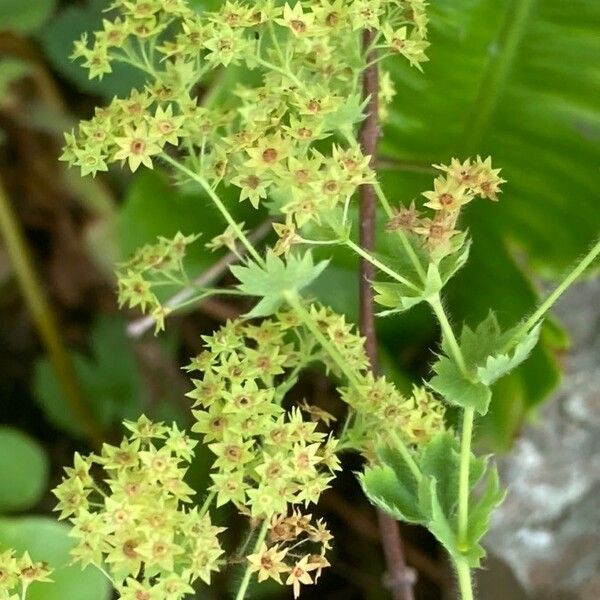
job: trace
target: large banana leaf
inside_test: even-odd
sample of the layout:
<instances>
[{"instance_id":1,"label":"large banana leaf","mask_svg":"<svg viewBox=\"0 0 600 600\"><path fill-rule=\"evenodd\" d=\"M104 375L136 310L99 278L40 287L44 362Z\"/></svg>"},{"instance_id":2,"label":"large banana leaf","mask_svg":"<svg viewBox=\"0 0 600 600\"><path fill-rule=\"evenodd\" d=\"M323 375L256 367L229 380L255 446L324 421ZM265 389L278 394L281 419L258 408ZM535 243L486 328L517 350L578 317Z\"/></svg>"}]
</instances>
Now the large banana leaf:
<instances>
[{"instance_id":1,"label":"large banana leaf","mask_svg":"<svg viewBox=\"0 0 600 600\"><path fill-rule=\"evenodd\" d=\"M508 325L533 308L538 298L526 273L532 268L545 275L556 275L574 261L600 232L600 2L593 0L431 0L431 45L424 75L408 68L399 60L388 60L398 91L382 145L383 154L393 159L385 176L392 199L407 201L431 185L432 174L421 168L457 157L491 154L507 182L499 204L480 203L471 207L466 219L475 241L469 266L458 276L449 290L450 304L457 322L482 320L489 307L497 309L501 320ZM500 445L506 445L529 409L544 398L559 379L551 349L557 340L548 327L541 343L527 363L496 386L494 403L485 429Z\"/></svg>"}]
</instances>

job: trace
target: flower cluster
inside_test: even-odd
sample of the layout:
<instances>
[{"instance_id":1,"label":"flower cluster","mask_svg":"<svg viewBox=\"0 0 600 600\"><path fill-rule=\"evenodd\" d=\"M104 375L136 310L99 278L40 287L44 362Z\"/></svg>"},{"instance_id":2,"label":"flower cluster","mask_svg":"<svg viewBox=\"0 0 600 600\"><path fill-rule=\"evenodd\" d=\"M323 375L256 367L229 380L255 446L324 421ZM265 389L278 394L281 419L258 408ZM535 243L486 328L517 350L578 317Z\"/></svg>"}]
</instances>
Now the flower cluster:
<instances>
[{"instance_id":1,"label":"flower cluster","mask_svg":"<svg viewBox=\"0 0 600 600\"><path fill-rule=\"evenodd\" d=\"M349 433L352 446L360 449L369 458L374 458L376 445L391 443L395 435L399 435L407 445L421 447L426 445L436 434L446 429L444 417L445 411L443 403L422 386L414 386L410 396L405 396L399 392L395 385L383 376L375 378L369 372L361 376L360 387L345 387L341 389L342 399L355 410L354 424Z\"/></svg>"},{"instance_id":2,"label":"flower cluster","mask_svg":"<svg viewBox=\"0 0 600 600\"><path fill-rule=\"evenodd\" d=\"M372 48L383 49L381 57L400 52L416 67L425 60L427 21L424 0L322 0L280 4L271 0L225 2L217 12L196 13L182 0L116 0L111 4L113 20L106 20L91 41L86 35L76 45L73 57L82 59L92 78L111 72L113 62L124 62L138 67L147 77L144 90L134 90L129 98L115 98L109 106L98 110L93 118L80 124L78 131L68 134L62 159L81 168L83 175L106 171L110 162L125 161L133 172L141 165L152 168L155 157L169 157L170 149L179 148L177 163L184 174L214 187L221 183L238 188L240 201L249 201L256 207L268 200L270 209L286 215L286 225L279 228L278 253L286 252L295 240L295 230L348 203L357 186L373 180L368 157L362 155L353 135L354 126L362 120L364 107L359 77L365 61L361 32L366 26L373 30ZM206 95L208 101L198 97L198 87L216 68L237 65L251 72L234 91L218 103L210 101L219 95L218 89ZM394 94L390 76L382 71L380 100L382 113ZM335 135L345 143L334 143Z\"/></svg>"},{"instance_id":3,"label":"flower cluster","mask_svg":"<svg viewBox=\"0 0 600 600\"><path fill-rule=\"evenodd\" d=\"M325 556L326 550L330 549L330 541L332 537L321 518L313 524L311 515L304 515L294 510L290 515L274 516L269 524L267 539L255 552L247 557L251 572L256 572L259 583L271 579L282 584L281 576L285 577L285 584L292 585L295 599L299 594L301 584L307 585L316 583L322 571L329 563Z\"/></svg>"},{"instance_id":4,"label":"flower cluster","mask_svg":"<svg viewBox=\"0 0 600 600\"><path fill-rule=\"evenodd\" d=\"M186 236L178 232L172 239L160 237L155 244L147 245L139 249L130 260L120 265L117 273L118 283L118 298L120 307L127 305L131 308L139 306L143 313L149 312L155 320L157 331L164 329L164 321L169 309L163 305L157 295L157 289L162 286L184 285L188 283L188 279L183 263L188 246L198 239L198 235Z\"/></svg>"},{"instance_id":5,"label":"flower cluster","mask_svg":"<svg viewBox=\"0 0 600 600\"><path fill-rule=\"evenodd\" d=\"M452 251L452 239L458 232L456 226L462 207L477 197L486 198L497 202L501 184L506 182L499 176L500 170L492 168L491 158L482 159L478 156L474 161L468 159L461 163L458 159L452 159L451 165L434 165L434 167L444 173L434 180L434 190L422 193L427 201L423 204L434 212L431 217L426 217L413 203L408 207L403 207L397 211L387 224L387 231L400 231L417 234L435 259L442 257Z\"/></svg>"},{"instance_id":6,"label":"flower cluster","mask_svg":"<svg viewBox=\"0 0 600 600\"><path fill-rule=\"evenodd\" d=\"M122 599L156 598L178 600L195 592L191 586L197 579L210 583L211 572L219 569L222 552L217 535L224 529L212 525L207 511L188 507L194 491L183 481L196 444L174 425L170 427L153 423L143 416L136 422L124 422L131 434L118 446L104 444L100 454L85 457L75 454L74 466L65 469L66 476L54 492L59 501L56 508L62 520L68 518L73 526L70 535L77 541L71 553L74 560L82 565L92 564L102 569L109 575ZM101 467L105 473L102 478L94 477L91 469Z\"/></svg>"},{"instance_id":7,"label":"flower cluster","mask_svg":"<svg viewBox=\"0 0 600 600\"><path fill-rule=\"evenodd\" d=\"M293 386L301 369L322 355L308 336L295 335L290 329L295 323L289 315L281 314L281 318L265 320L259 325L246 324L240 321L229 322L210 336L204 336L206 350L192 361L188 369L192 371L202 370L202 379L193 379L194 389L187 395L195 400L193 413L197 421L192 430L201 433L215 457L212 489L217 495L217 506L231 501L240 511L253 517L268 518L288 512L288 505L308 505L316 502L339 468L339 462L335 454L337 441L334 437L318 430L318 422L304 418L302 410L296 406L287 411L282 405L288 390Z\"/></svg>"},{"instance_id":8,"label":"flower cluster","mask_svg":"<svg viewBox=\"0 0 600 600\"><path fill-rule=\"evenodd\" d=\"M46 563L32 561L30 556L26 551L21 557L17 557L14 550L7 550L0 553L0 600L22 600L26 598L28 588L34 582L49 582L52 571Z\"/></svg>"}]
</instances>

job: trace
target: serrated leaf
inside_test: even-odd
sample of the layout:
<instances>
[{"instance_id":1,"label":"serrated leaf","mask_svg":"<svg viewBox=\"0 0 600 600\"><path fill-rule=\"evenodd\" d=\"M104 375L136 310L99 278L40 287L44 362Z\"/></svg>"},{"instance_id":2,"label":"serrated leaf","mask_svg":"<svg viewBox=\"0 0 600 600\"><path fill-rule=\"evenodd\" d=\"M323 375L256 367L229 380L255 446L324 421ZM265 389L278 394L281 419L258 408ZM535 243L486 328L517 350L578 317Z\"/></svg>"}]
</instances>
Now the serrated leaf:
<instances>
[{"instance_id":1,"label":"serrated leaf","mask_svg":"<svg viewBox=\"0 0 600 600\"><path fill-rule=\"evenodd\" d=\"M491 391L489 387L480 382L473 381L465 377L456 363L446 356L440 356L432 368L435 374L426 385L442 396L450 404L464 408L471 408L482 415L486 415L491 398Z\"/></svg>"},{"instance_id":2,"label":"serrated leaf","mask_svg":"<svg viewBox=\"0 0 600 600\"><path fill-rule=\"evenodd\" d=\"M529 332L522 332L518 326L505 333L502 332L494 313L490 312L487 318L473 330L465 324L460 337L459 344L467 371L465 374L450 356L452 355L448 340L444 338L441 346L446 355L440 356L432 368L435 374L428 385L445 397L451 403L459 406L474 408L481 416L487 413L491 396L490 386L517 366L526 360L537 342L541 326L537 326Z\"/></svg>"},{"instance_id":3,"label":"serrated leaf","mask_svg":"<svg viewBox=\"0 0 600 600\"><path fill-rule=\"evenodd\" d=\"M444 432L439 434L426 445L422 453L419 464L423 475L436 480L436 493L444 514L451 515L458 501L458 478L460 462L460 449L459 442L451 432Z\"/></svg>"},{"instance_id":4,"label":"serrated leaf","mask_svg":"<svg viewBox=\"0 0 600 600\"><path fill-rule=\"evenodd\" d=\"M363 490L369 501L381 510L399 520L417 524L424 524L424 517L421 512L419 499L416 493L417 486L412 475L405 479L399 479L395 470L386 464L382 466L368 468L358 477Z\"/></svg>"},{"instance_id":5,"label":"serrated leaf","mask_svg":"<svg viewBox=\"0 0 600 600\"><path fill-rule=\"evenodd\" d=\"M338 109L323 116L323 124L325 129L329 129L338 130L349 126L349 124L359 123L364 118L365 110L368 100L363 100L361 94L355 94L349 96Z\"/></svg>"},{"instance_id":6,"label":"serrated leaf","mask_svg":"<svg viewBox=\"0 0 600 600\"><path fill-rule=\"evenodd\" d=\"M488 468L486 475L485 487L480 497L476 502L471 504L468 521L468 540L470 545L476 545L489 529L490 520L493 513L503 500L506 494L501 488L497 468L494 464Z\"/></svg>"},{"instance_id":7,"label":"serrated leaf","mask_svg":"<svg viewBox=\"0 0 600 600\"><path fill-rule=\"evenodd\" d=\"M477 368L477 373L478 379L487 385L491 385L526 360L537 343L539 338L541 328L541 324L530 330L514 347L510 352L495 354L488 356L484 365Z\"/></svg>"},{"instance_id":8,"label":"serrated leaf","mask_svg":"<svg viewBox=\"0 0 600 600\"><path fill-rule=\"evenodd\" d=\"M284 302L286 293L299 291L315 280L326 267L329 261L321 261L315 265L310 252L306 252L300 257L290 255L285 262L272 252L268 252L266 257L264 266L250 261L244 266L231 266L231 271L240 283L237 288L250 296L256 296L261 298L257 305L246 315L249 317L264 317L275 313Z\"/></svg>"},{"instance_id":9,"label":"serrated leaf","mask_svg":"<svg viewBox=\"0 0 600 600\"><path fill-rule=\"evenodd\" d=\"M382 311L377 314L380 316L387 316L405 311L435 295L442 289L443 285L437 266L431 263L428 268L425 282L419 290L415 290L407 285L397 282L374 282L373 287L376 294L374 300L381 305L392 307L392 310Z\"/></svg>"},{"instance_id":10,"label":"serrated leaf","mask_svg":"<svg viewBox=\"0 0 600 600\"><path fill-rule=\"evenodd\" d=\"M457 546L456 539L456 535L448 517L444 511L439 498L437 489L438 481L433 477L428 478L424 478L421 488L421 499L422 505L427 506L427 510L429 517L427 524L427 528L446 549L453 556L458 556L460 553Z\"/></svg>"}]
</instances>

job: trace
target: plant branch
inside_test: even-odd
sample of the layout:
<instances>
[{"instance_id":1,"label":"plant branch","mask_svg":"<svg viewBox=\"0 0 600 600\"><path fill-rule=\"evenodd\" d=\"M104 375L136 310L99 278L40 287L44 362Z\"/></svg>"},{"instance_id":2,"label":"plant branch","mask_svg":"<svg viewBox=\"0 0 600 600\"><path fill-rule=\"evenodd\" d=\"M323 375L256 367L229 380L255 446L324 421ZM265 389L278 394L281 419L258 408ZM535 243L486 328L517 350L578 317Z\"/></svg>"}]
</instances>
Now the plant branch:
<instances>
[{"instance_id":1,"label":"plant branch","mask_svg":"<svg viewBox=\"0 0 600 600\"><path fill-rule=\"evenodd\" d=\"M195 279L190 286L186 287L174 295L165 302L165 307L174 309L190 299L196 292L199 287L203 287L216 281L226 272L230 265L237 263L241 260L240 253L231 251L220 259ZM155 322L154 316L146 316L135 320L128 324L127 328L127 332L130 337L136 338L141 336L153 326ZM251 243L255 243L263 239L271 230L272 224L272 220L268 219L257 227L248 235L248 239Z\"/></svg>"},{"instance_id":2,"label":"plant branch","mask_svg":"<svg viewBox=\"0 0 600 600\"><path fill-rule=\"evenodd\" d=\"M532 329L567 289L593 262L600 254L600 238L582 259L556 288L548 296L540 306L523 324L520 328L520 333L525 333Z\"/></svg>"},{"instance_id":3,"label":"plant branch","mask_svg":"<svg viewBox=\"0 0 600 600\"><path fill-rule=\"evenodd\" d=\"M369 256L374 247L377 201L375 189L370 183L360 187L359 228L359 240L362 259L360 264L359 283L359 300L360 304L359 325L361 332L365 337L365 349L374 373L378 372L377 342L371 282L375 274L373 261L367 259L362 250ZM406 565L399 526L396 520L382 512L377 511L382 544L387 566L387 584L395 600L414 600L413 589L416 577L415 572ZM379 87L377 57L377 50L371 49L376 33L372 30L364 29L362 44L367 53L365 58L367 65L363 72L363 98L368 99L367 116L360 129L359 138L362 154L370 157L372 167L377 162L378 139L380 132L378 112L378 93Z\"/></svg>"},{"instance_id":4,"label":"plant branch","mask_svg":"<svg viewBox=\"0 0 600 600\"><path fill-rule=\"evenodd\" d=\"M18 281L27 306L45 348L48 353L49 359L65 398L74 416L95 446L100 447L104 436L94 416L83 401L76 375L73 369L68 352L60 335L55 316L45 297L40 283L36 275L25 239L1 181L0 182L0 229Z\"/></svg>"},{"instance_id":5,"label":"plant branch","mask_svg":"<svg viewBox=\"0 0 600 600\"><path fill-rule=\"evenodd\" d=\"M240 227L235 221L219 197L203 176L192 171L164 152L161 156L166 162L198 183L209 196L215 205L221 213L240 241L244 245L250 256L259 264L263 265L264 261L250 242Z\"/></svg>"}]
</instances>

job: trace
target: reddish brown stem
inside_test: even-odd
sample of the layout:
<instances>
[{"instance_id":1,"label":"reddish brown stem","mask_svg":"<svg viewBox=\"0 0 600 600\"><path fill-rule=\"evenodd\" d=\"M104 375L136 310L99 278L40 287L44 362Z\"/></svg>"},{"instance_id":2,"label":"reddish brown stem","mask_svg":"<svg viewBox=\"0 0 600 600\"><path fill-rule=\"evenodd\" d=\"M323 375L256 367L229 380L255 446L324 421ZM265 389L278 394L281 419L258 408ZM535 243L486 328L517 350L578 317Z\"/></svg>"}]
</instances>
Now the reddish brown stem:
<instances>
[{"instance_id":1,"label":"reddish brown stem","mask_svg":"<svg viewBox=\"0 0 600 600\"><path fill-rule=\"evenodd\" d=\"M387 567L385 582L395 600L414 600L413 589L416 573L406 565L398 522L382 512L378 512L379 529ZM362 125L359 136L362 152L371 157L371 166L376 165L379 133L378 102L378 71L376 50L371 50L366 59L368 66L363 73L363 97L368 99L367 116ZM363 259L360 265L359 293L360 297L360 311L359 322L361 333L366 339L366 350L373 371L378 372L377 349L377 341L375 329L372 288L370 283L374 278L374 266ZM376 195L372 185L362 185L360 189L359 229L360 233L360 246L367 250L373 250L375 237ZM365 50L371 47L374 39L374 32L366 29L363 33L363 46Z\"/></svg>"}]
</instances>

